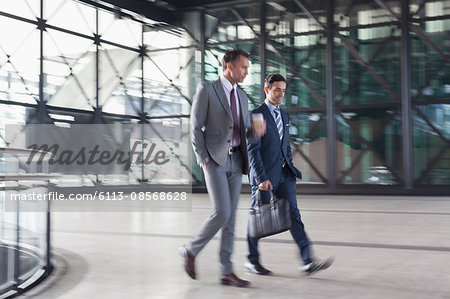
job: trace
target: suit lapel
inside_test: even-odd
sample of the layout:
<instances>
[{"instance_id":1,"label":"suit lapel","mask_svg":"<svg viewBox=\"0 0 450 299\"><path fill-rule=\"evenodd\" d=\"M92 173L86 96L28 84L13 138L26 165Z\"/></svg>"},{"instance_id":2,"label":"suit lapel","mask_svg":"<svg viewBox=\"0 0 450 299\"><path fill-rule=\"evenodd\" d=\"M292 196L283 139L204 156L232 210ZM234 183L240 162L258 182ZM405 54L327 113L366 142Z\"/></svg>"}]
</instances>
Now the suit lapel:
<instances>
[{"instance_id":1,"label":"suit lapel","mask_svg":"<svg viewBox=\"0 0 450 299\"><path fill-rule=\"evenodd\" d=\"M213 83L213 87L215 91L220 102L225 110L227 114L231 120L233 119L232 117L230 105L229 105L226 94L220 81L220 79L219 79L214 82Z\"/></svg>"},{"instance_id":2,"label":"suit lapel","mask_svg":"<svg viewBox=\"0 0 450 299\"><path fill-rule=\"evenodd\" d=\"M275 122L273 118L272 114L271 114L269 109L265 103L263 103L262 106L262 111L265 117L266 121L266 123L269 123L270 125L276 133L277 136L278 134L278 130Z\"/></svg>"}]
</instances>

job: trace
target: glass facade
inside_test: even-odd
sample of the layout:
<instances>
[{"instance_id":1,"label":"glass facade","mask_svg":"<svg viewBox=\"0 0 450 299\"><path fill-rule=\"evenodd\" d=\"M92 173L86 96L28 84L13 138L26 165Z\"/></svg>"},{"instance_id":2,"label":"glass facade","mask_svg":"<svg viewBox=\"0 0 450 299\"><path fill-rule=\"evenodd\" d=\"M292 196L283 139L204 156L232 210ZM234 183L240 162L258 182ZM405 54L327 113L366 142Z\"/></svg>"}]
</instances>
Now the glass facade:
<instances>
[{"instance_id":1,"label":"glass facade","mask_svg":"<svg viewBox=\"0 0 450 299\"><path fill-rule=\"evenodd\" d=\"M335 55L336 59L335 68L336 95L337 151L337 179L340 184L371 184L394 185L401 184L403 171L402 164L401 103L401 31L400 24L390 15L386 9L381 8L375 3L370 3L366 6L356 6L350 10L344 1L337 1L334 20L339 20L339 31L335 36ZM389 1L390 9L400 13L399 1Z\"/></svg>"},{"instance_id":2,"label":"glass facade","mask_svg":"<svg viewBox=\"0 0 450 299\"><path fill-rule=\"evenodd\" d=\"M35 113L28 113L20 119L23 124L52 123L58 126L74 124L99 124L127 123L142 124L149 129L140 131L131 138L147 142L156 136L168 140L165 145L167 151L184 160L173 166L184 175L171 183L186 184L201 180L191 176L191 165L192 153L189 138L189 117L191 99L200 76L195 41L187 30L168 26L155 26L155 22L144 19L136 15L101 10L76 1L66 0L57 3L53 1L43 1L41 6L38 1L17 1L17 6L5 2L0 5L0 21L5 28L13 26L14 30L6 31L1 43L0 60L0 100L3 106L15 101L24 105L12 107L19 110L25 105L35 108ZM157 175L146 169L146 164L138 168L134 167L128 176L97 175L62 176L56 184L63 186L91 186L98 183L111 184L111 180L117 184L137 184L141 182L161 183ZM18 119L10 112L4 112L2 124L16 123Z\"/></svg>"},{"instance_id":3,"label":"glass facade","mask_svg":"<svg viewBox=\"0 0 450 299\"><path fill-rule=\"evenodd\" d=\"M417 188L423 185L449 185L449 121L450 67L448 62L450 21L449 1L410 0L406 7L403 1L292 1L260 2L205 6L203 12L185 10L180 27L149 20L127 11L107 11L72 0L59 1L21 1L0 3L0 26L15 29L3 31L0 54L0 96L2 123L52 123L56 125L102 123L120 123L143 124L148 128L132 137L148 143L154 135L168 137L164 146L177 157L176 173L184 173L178 184L192 183L202 185L202 172L197 165L190 166L193 158L189 137L189 112L196 85L203 80L216 80L222 72L220 62L225 49L239 47L250 53L250 73L241 86L250 98L249 108L253 109L263 101L262 83L266 74L278 72L287 77L287 91L282 107L291 115L291 140L295 163L305 175L300 184L329 186L362 185L405 187ZM133 167L129 174L123 177L82 175L61 178L58 183L62 186L74 184L81 186L114 182L118 184L162 183L146 165ZM411 151L410 160L404 158L408 144ZM404 136L406 125L412 136ZM408 103L411 115L404 114Z\"/></svg>"},{"instance_id":4,"label":"glass facade","mask_svg":"<svg viewBox=\"0 0 450 299\"><path fill-rule=\"evenodd\" d=\"M289 113L291 124L290 131L292 152L295 165L300 169L303 175L302 183L325 184L328 179L326 117L327 119L326 104L326 44L325 31L311 18L303 11L299 5L291 1L284 1L277 3L268 3L266 10L266 30L267 34L266 61L266 74L275 73L280 73L287 79L287 89L284 101L281 106ZM315 3L315 8L318 13L318 17L323 18L322 14L325 10L323 3Z\"/></svg>"},{"instance_id":5,"label":"glass facade","mask_svg":"<svg viewBox=\"0 0 450 299\"><path fill-rule=\"evenodd\" d=\"M450 129L450 67L447 56L450 49L449 39L450 29L450 20L444 17L450 13L450 1L427 1L423 3L416 1L412 4L413 17L416 23L410 30L412 63L411 88L411 94L413 106L413 135L414 157L414 182L419 185L448 185L450 181L450 149L449 145Z\"/></svg>"},{"instance_id":6,"label":"glass facade","mask_svg":"<svg viewBox=\"0 0 450 299\"><path fill-rule=\"evenodd\" d=\"M163 185L192 185L204 187L202 171L195 163L189 136L191 103L198 82L217 80L222 73L221 60L226 49L239 47L250 53L250 73L240 87L248 94L250 110L264 101L263 80L268 73L280 73L287 78L287 89L282 108L289 113L291 122L290 133L294 162L304 175L298 190L309 187L332 193L352 189L368 194L374 190L392 190L416 195L423 190L449 190L450 176L450 0L370 0L354 1L340 0L300 1L292 0L216 3L199 9L182 11L181 26L155 22L125 10L105 10L73 0L17 0L0 2L0 27L4 29L0 41L0 149L8 146L5 124L52 124L56 126L69 126L73 124L130 124L129 142L151 144L158 139L158 146L173 157L165 169L143 164L133 164L126 174L100 174L64 175L51 181L60 187ZM0 192L0 294L15 287L38 270L49 267L47 213L13 213L5 211L5 191ZM9 155L0 152L0 173L6 173L5 160ZM32 190L36 185L21 182L24 192ZM143 146L136 149L145 153L149 150Z\"/></svg>"}]
</instances>

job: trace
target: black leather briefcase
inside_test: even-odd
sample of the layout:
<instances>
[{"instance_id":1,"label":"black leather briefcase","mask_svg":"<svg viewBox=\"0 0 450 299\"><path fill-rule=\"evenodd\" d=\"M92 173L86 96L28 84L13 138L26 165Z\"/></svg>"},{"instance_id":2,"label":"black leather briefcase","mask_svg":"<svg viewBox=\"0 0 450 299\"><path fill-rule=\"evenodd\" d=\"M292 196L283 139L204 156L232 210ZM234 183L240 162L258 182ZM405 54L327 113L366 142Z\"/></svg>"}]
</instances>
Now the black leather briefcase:
<instances>
[{"instance_id":1,"label":"black leather briefcase","mask_svg":"<svg viewBox=\"0 0 450 299\"><path fill-rule=\"evenodd\" d=\"M275 198L272 192L269 191L271 197L269 203L262 203L259 189L256 194L258 202L257 206L250 209L248 220L248 230L249 236L257 239L287 231L291 226L291 219L289 209L289 204L287 200L279 198Z\"/></svg>"}]
</instances>

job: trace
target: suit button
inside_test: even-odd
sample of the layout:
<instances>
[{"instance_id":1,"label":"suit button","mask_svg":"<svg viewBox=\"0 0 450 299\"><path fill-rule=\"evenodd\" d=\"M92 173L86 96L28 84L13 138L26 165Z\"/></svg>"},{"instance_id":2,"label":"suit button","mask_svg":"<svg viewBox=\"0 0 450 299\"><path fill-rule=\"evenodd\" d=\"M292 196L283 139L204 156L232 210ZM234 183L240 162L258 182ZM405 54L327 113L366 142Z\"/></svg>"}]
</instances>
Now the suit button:
<instances>
[{"instance_id":1,"label":"suit button","mask_svg":"<svg viewBox=\"0 0 450 299\"><path fill-rule=\"evenodd\" d=\"M231 140L227 140L227 143L231 142L229 141Z\"/></svg>"},{"instance_id":2,"label":"suit button","mask_svg":"<svg viewBox=\"0 0 450 299\"><path fill-rule=\"evenodd\" d=\"M233 129L232 125L231 127L230 125L229 129Z\"/></svg>"}]
</instances>

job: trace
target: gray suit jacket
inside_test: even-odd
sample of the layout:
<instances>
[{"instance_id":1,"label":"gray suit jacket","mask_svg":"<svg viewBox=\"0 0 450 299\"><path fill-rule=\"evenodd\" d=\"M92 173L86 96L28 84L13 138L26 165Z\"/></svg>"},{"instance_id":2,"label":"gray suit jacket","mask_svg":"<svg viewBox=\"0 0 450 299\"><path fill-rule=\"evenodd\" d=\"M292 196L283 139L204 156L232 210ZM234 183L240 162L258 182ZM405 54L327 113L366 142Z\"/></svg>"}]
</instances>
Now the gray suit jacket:
<instances>
[{"instance_id":1,"label":"gray suit jacket","mask_svg":"<svg viewBox=\"0 0 450 299\"><path fill-rule=\"evenodd\" d=\"M226 162L232 136L233 126L232 112L222 85L219 78L217 81L200 83L197 88L193 101L191 113L191 138L196 158L198 163L213 160L219 165L224 166ZM246 137L253 139L253 133L251 128L251 124L248 112L248 98L244 92L238 86L237 91L240 104L241 153L243 158L243 173L248 174L248 159L246 141Z\"/></svg>"}]
</instances>

